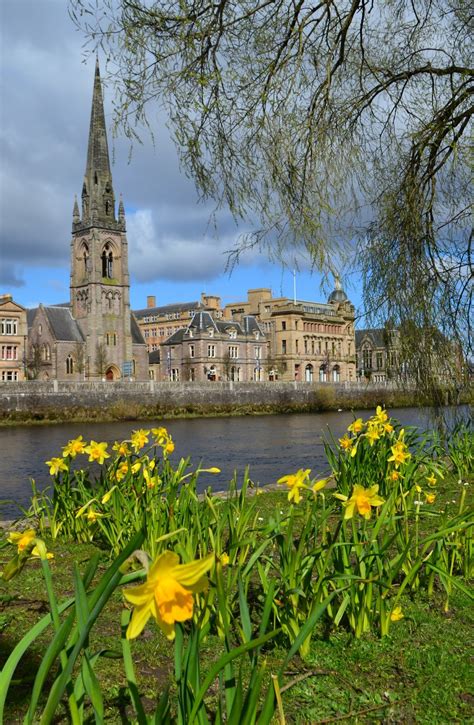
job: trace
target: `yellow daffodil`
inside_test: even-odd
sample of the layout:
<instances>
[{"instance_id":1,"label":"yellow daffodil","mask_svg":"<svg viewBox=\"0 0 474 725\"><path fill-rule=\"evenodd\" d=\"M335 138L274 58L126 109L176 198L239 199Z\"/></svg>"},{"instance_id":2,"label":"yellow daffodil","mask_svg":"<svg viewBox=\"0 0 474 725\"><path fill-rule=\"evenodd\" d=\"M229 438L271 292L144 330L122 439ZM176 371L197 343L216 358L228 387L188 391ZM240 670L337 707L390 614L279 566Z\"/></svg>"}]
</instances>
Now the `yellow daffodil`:
<instances>
[{"instance_id":1,"label":"yellow daffodil","mask_svg":"<svg viewBox=\"0 0 474 725\"><path fill-rule=\"evenodd\" d=\"M79 454L85 453L86 444L81 434L78 438L70 440L67 445L63 449L63 457L68 457L75 458Z\"/></svg>"},{"instance_id":2,"label":"yellow daffodil","mask_svg":"<svg viewBox=\"0 0 474 725\"><path fill-rule=\"evenodd\" d=\"M182 622L191 618L193 613L193 593L205 591L208 585L206 573L212 566L214 559L213 553L203 559L186 564L180 564L178 555L174 552L166 551L155 560L148 573L146 582L141 585L124 590L124 596L134 607L126 635L128 639L136 638L142 631L150 616L154 617L158 625L169 639L173 639L175 635L174 622Z\"/></svg>"},{"instance_id":3,"label":"yellow daffodil","mask_svg":"<svg viewBox=\"0 0 474 725\"><path fill-rule=\"evenodd\" d=\"M297 505L301 500L300 488L305 488L309 479L310 469L305 470L301 469L296 473L281 477L277 482L279 484L286 484L290 490L288 494L288 501L294 501Z\"/></svg>"},{"instance_id":4,"label":"yellow daffodil","mask_svg":"<svg viewBox=\"0 0 474 725\"><path fill-rule=\"evenodd\" d=\"M50 460L45 462L49 467L50 471L50 475L57 475L61 471L68 471L68 466L62 458L58 457L54 457Z\"/></svg>"},{"instance_id":5,"label":"yellow daffodil","mask_svg":"<svg viewBox=\"0 0 474 725\"><path fill-rule=\"evenodd\" d=\"M143 474L146 484L149 489L153 488L161 483L161 480L158 474L153 475L149 469L144 468ZM152 469L153 470L154 466Z\"/></svg>"},{"instance_id":6,"label":"yellow daffodil","mask_svg":"<svg viewBox=\"0 0 474 725\"><path fill-rule=\"evenodd\" d=\"M16 545L18 554L25 554L31 548L30 554L35 557L46 559L50 559L55 558L53 554L47 551L44 542L36 537L36 531L33 529L29 529L22 532L12 532L8 535L7 540L14 545Z\"/></svg>"},{"instance_id":7,"label":"yellow daffodil","mask_svg":"<svg viewBox=\"0 0 474 725\"><path fill-rule=\"evenodd\" d=\"M376 443L374 442L380 439L380 432L377 426L372 425L368 429L365 435L371 447Z\"/></svg>"},{"instance_id":8,"label":"yellow daffodil","mask_svg":"<svg viewBox=\"0 0 474 725\"><path fill-rule=\"evenodd\" d=\"M115 473L115 478L117 482L121 481L125 478L129 471L129 466L128 462L122 462L118 467Z\"/></svg>"},{"instance_id":9,"label":"yellow daffodil","mask_svg":"<svg viewBox=\"0 0 474 725\"><path fill-rule=\"evenodd\" d=\"M136 474L140 469L142 464L142 461L138 460L139 461L136 461L132 464L131 469L132 474Z\"/></svg>"},{"instance_id":10,"label":"yellow daffodil","mask_svg":"<svg viewBox=\"0 0 474 725\"><path fill-rule=\"evenodd\" d=\"M221 565L224 567L228 565L229 565L229 563L230 559L228 554L224 552L219 558Z\"/></svg>"},{"instance_id":11,"label":"yellow daffodil","mask_svg":"<svg viewBox=\"0 0 474 725\"><path fill-rule=\"evenodd\" d=\"M393 470L389 475L390 480L394 482L399 480L401 477L401 475L399 471L395 470Z\"/></svg>"},{"instance_id":12,"label":"yellow daffodil","mask_svg":"<svg viewBox=\"0 0 474 725\"><path fill-rule=\"evenodd\" d=\"M207 472L213 474L217 474L221 472L221 469L220 469L216 467L209 467L211 468L199 469L199 473L203 472Z\"/></svg>"},{"instance_id":13,"label":"yellow daffodil","mask_svg":"<svg viewBox=\"0 0 474 725\"><path fill-rule=\"evenodd\" d=\"M102 465L105 459L110 457L110 454L106 452L107 446L107 442L101 442L99 443L91 440L90 444L85 448L85 452L89 454L89 462L96 462Z\"/></svg>"},{"instance_id":14,"label":"yellow daffodil","mask_svg":"<svg viewBox=\"0 0 474 725\"><path fill-rule=\"evenodd\" d=\"M136 452L145 446L149 441L150 431L142 429L133 432L131 438L131 443L132 447Z\"/></svg>"},{"instance_id":15,"label":"yellow daffodil","mask_svg":"<svg viewBox=\"0 0 474 725\"><path fill-rule=\"evenodd\" d=\"M404 615L400 606L396 606L392 611L390 615L390 618L392 622L396 622L401 620L402 618L403 620Z\"/></svg>"},{"instance_id":16,"label":"yellow daffodil","mask_svg":"<svg viewBox=\"0 0 474 725\"><path fill-rule=\"evenodd\" d=\"M174 451L175 447L175 446L172 440L170 439L168 439L168 440L165 445L164 444L163 450L165 454L170 454Z\"/></svg>"},{"instance_id":17,"label":"yellow daffodil","mask_svg":"<svg viewBox=\"0 0 474 725\"><path fill-rule=\"evenodd\" d=\"M157 427L159 428L155 428L151 429L151 432L155 439L155 444L158 445L162 445L163 441L168 438L168 432L166 428L164 427Z\"/></svg>"},{"instance_id":18,"label":"yellow daffodil","mask_svg":"<svg viewBox=\"0 0 474 725\"><path fill-rule=\"evenodd\" d=\"M431 504L432 504L435 502L436 498L436 494L432 493L425 493L425 495L426 503Z\"/></svg>"},{"instance_id":19,"label":"yellow daffodil","mask_svg":"<svg viewBox=\"0 0 474 725\"><path fill-rule=\"evenodd\" d=\"M315 492L316 493L321 490L326 486L327 482L328 479L323 479L316 481L311 487L314 493Z\"/></svg>"},{"instance_id":20,"label":"yellow daffodil","mask_svg":"<svg viewBox=\"0 0 474 725\"><path fill-rule=\"evenodd\" d=\"M377 406L376 408L376 412L374 418L374 420L378 423L382 424L387 422L388 420L388 416L387 411L382 408L382 406Z\"/></svg>"},{"instance_id":21,"label":"yellow daffodil","mask_svg":"<svg viewBox=\"0 0 474 725\"><path fill-rule=\"evenodd\" d=\"M7 540L11 543L17 546L18 553L20 554L24 552L32 543L36 536L36 531L33 529L28 529L22 532L12 532L8 535Z\"/></svg>"},{"instance_id":22,"label":"yellow daffodil","mask_svg":"<svg viewBox=\"0 0 474 725\"><path fill-rule=\"evenodd\" d=\"M436 486L437 480L433 473L432 475L426 477L426 479L430 487L432 487Z\"/></svg>"},{"instance_id":23,"label":"yellow daffodil","mask_svg":"<svg viewBox=\"0 0 474 725\"><path fill-rule=\"evenodd\" d=\"M89 508L86 518L89 523L95 523L99 517L103 517L105 515L101 513L92 508Z\"/></svg>"},{"instance_id":24,"label":"yellow daffodil","mask_svg":"<svg viewBox=\"0 0 474 725\"><path fill-rule=\"evenodd\" d=\"M391 446L392 456L388 458L388 462L393 462L396 468L403 464L411 458L411 454L409 453L406 445L401 441L397 441L394 446Z\"/></svg>"},{"instance_id":25,"label":"yellow daffodil","mask_svg":"<svg viewBox=\"0 0 474 725\"><path fill-rule=\"evenodd\" d=\"M388 422L385 422L382 426L385 433L392 433L394 429L392 425Z\"/></svg>"},{"instance_id":26,"label":"yellow daffodil","mask_svg":"<svg viewBox=\"0 0 474 725\"><path fill-rule=\"evenodd\" d=\"M339 439L339 443L342 449L346 451L350 450L352 447L354 441L355 440L346 435Z\"/></svg>"},{"instance_id":27,"label":"yellow daffodil","mask_svg":"<svg viewBox=\"0 0 474 725\"><path fill-rule=\"evenodd\" d=\"M104 504L108 503L115 489L116 491L117 487L117 486L114 485L111 489L104 494L101 500L101 503Z\"/></svg>"},{"instance_id":28,"label":"yellow daffodil","mask_svg":"<svg viewBox=\"0 0 474 725\"><path fill-rule=\"evenodd\" d=\"M117 452L118 454L119 455L124 457L130 455L130 449L127 441L117 442L119 441L115 442L113 446L113 450Z\"/></svg>"},{"instance_id":29,"label":"yellow daffodil","mask_svg":"<svg viewBox=\"0 0 474 725\"><path fill-rule=\"evenodd\" d=\"M355 435L356 435L362 431L364 427L364 423L362 419L363 418L357 418L357 419L353 421L353 423L348 426L347 430Z\"/></svg>"},{"instance_id":30,"label":"yellow daffodil","mask_svg":"<svg viewBox=\"0 0 474 725\"><path fill-rule=\"evenodd\" d=\"M353 517L356 509L358 513L368 520L371 516L371 511L372 507L378 507L384 503L384 499L377 495L378 489L378 484L367 489L357 483L353 489L352 496L349 498L342 494L337 493L333 495L344 502L345 511L344 518L348 519Z\"/></svg>"}]
</instances>

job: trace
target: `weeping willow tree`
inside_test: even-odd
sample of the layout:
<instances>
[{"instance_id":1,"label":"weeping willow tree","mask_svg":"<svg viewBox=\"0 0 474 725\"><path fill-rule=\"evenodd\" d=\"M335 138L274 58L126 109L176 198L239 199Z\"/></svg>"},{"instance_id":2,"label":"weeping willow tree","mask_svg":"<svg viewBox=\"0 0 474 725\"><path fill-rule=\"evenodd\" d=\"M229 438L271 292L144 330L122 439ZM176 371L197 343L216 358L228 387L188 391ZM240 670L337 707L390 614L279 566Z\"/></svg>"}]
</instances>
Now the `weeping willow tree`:
<instances>
[{"instance_id":1,"label":"weeping willow tree","mask_svg":"<svg viewBox=\"0 0 474 725\"><path fill-rule=\"evenodd\" d=\"M343 263L362 272L366 312L372 325L390 323L410 332L410 346L419 346L418 364L424 369L419 382L435 380L426 341L462 350L464 357L472 352L471 286L472 268L469 208L468 137L472 129L473 81L470 4L461 0L181 0L70 0L70 15L89 37L92 49L101 46L107 55L109 78L116 86L116 124L133 140L158 110L165 111L184 168L194 179L203 196L229 208L238 219L253 220L254 231L242 237L238 251L256 243L280 260L288 249L305 249L317 269L333 271Z\"/></svg>"}]
</instances>

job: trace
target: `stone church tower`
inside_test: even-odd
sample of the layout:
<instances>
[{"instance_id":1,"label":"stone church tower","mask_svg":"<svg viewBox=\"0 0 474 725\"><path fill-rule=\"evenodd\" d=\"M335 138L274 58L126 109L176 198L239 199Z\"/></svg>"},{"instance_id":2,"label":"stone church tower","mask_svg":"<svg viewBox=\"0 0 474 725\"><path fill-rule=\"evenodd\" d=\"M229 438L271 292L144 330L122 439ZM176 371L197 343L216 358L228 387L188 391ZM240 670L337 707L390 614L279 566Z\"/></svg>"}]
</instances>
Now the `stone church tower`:
<instances>
[{"instance_id":1,"label":"stone church tower","mask_svg":"<svg viewBox=\"0 0 474 725\"><path fill-rule=\"evenodd\" d=\"M74 204L71 247L71 271L70 288L72 317L77 321L85 341L84 364L87 379L107 379L112 380L132 376L140 381L148 379L147 360L145 343L130 310L130 289L128 265L128 250L124 207L121 198L116 212L115 198L109 156L99 66L97 58L95 73L86 166L82 191L82 208L80 213L77 198Z\"/></svg>"}]
</instances>

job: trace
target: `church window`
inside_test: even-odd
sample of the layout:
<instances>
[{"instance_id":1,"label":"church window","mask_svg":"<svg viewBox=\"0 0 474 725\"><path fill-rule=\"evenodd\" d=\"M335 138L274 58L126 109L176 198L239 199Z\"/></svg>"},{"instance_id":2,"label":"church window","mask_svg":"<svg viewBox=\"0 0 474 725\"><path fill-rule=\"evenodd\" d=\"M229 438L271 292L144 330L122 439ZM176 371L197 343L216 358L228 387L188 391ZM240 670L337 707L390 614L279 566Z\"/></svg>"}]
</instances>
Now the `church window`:
<instances>
[{"instance_id":1,"label":"church window","mask_svg":"<svg viewBox=\"0 0 474 725\"><path fill-rule=\"evenodd\" d=\"M73 374L74 370L74 362L71 354L69 354L66 359L66 374Z\"/></svg>"},{"instance_id":2,"label":"church window","mask_svg":"<svg viewBox=\"0 0 474 725\"><path fill-rule=\"evenodd\" d=\"M94 182L96 186L98 183L98 176L96 171L94 174Z\"/></svg>"},{"instance_id":3,"label":"church window","mask_svg":"<svg viewBox=\"0 0 474 725\"><path fill-rule=\"evenodd\" d=\"M195 354L195 348L194 344L190 344L192 345L189 345L189 356L190 358L194 358Z\"/></svg>"},{"instance_id":4,"label":"church window","mask_svg":"<svg viewBox=\"0 0 474 725\"><path fill-rule=\"evenodd\" d=\"M208 357L214 358L216 356L215 345L208 345Z\"/></svg>"},{"instance_id":5,"label":"church window","mask_svg":"<svg viewBox=\"0 0 474 725\"><path fill-rule=\"evenodd\" d=\"M376 364L377 370L381 370L383 367L383 353L381 352L377 352L376 355Z\"/></svg>"},{"instance_id":6,"label":"church window","mask_svg":"<svg viewBox=\"0 0 474 725\"><path fill-rule=\"evenodd\" d=\"M110 206L109 201L106 201L105 204L105 211L106 215L109 215L109 210Z\"/></svg>"},{"instance_id":7,"label":"church window","mask_svg":"<svg viewBox=\"0 0 474 725\"><path fill-rule=\"evenodd\" d=\"M363 352L363 366L365 370L370 370L372 367L372 351L369 349L364 349Z\"/></svg>"},{"instance_id":8,"label":"church window","mask_svg":"<svg viewBox=\"0 0 474 725\"><path fill-rule=\"evenodd\" d=\"M104 278L113 279L113 253L109 245L110 244L106 244L103 252L101 256L102 266L102 277Z\"/></svg>"}]
</instances>

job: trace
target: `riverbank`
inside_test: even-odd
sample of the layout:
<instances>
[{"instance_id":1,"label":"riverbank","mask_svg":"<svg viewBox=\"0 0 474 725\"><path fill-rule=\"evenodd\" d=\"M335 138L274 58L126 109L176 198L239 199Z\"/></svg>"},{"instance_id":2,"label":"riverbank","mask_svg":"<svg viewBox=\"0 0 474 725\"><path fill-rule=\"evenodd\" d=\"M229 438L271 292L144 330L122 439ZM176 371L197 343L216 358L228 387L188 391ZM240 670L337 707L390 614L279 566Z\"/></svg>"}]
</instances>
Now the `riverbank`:
<instances>
[{"instance_id":1,"label":"riverbank","mask_svg":"<svg viewBox=\"0 0 474 725\"><path fill-rule=\"evenodd\" d=\"M376 387L357 383L335 384L290 382L250 383L218 382L200 383L144 383L130 382L104 383L100 382L68 383L28 381L30 382L0 384L0 426L43 424L71 422L92 422L134 421L160 419L325 412L339 410L370 409L379 404L392 409L432 405L434 401L428 400L414 389L403 390L394 386ZM447 394L445 404L471 403L472 396L467 392L454 402Z\"/></svg>"}]
</instances>

